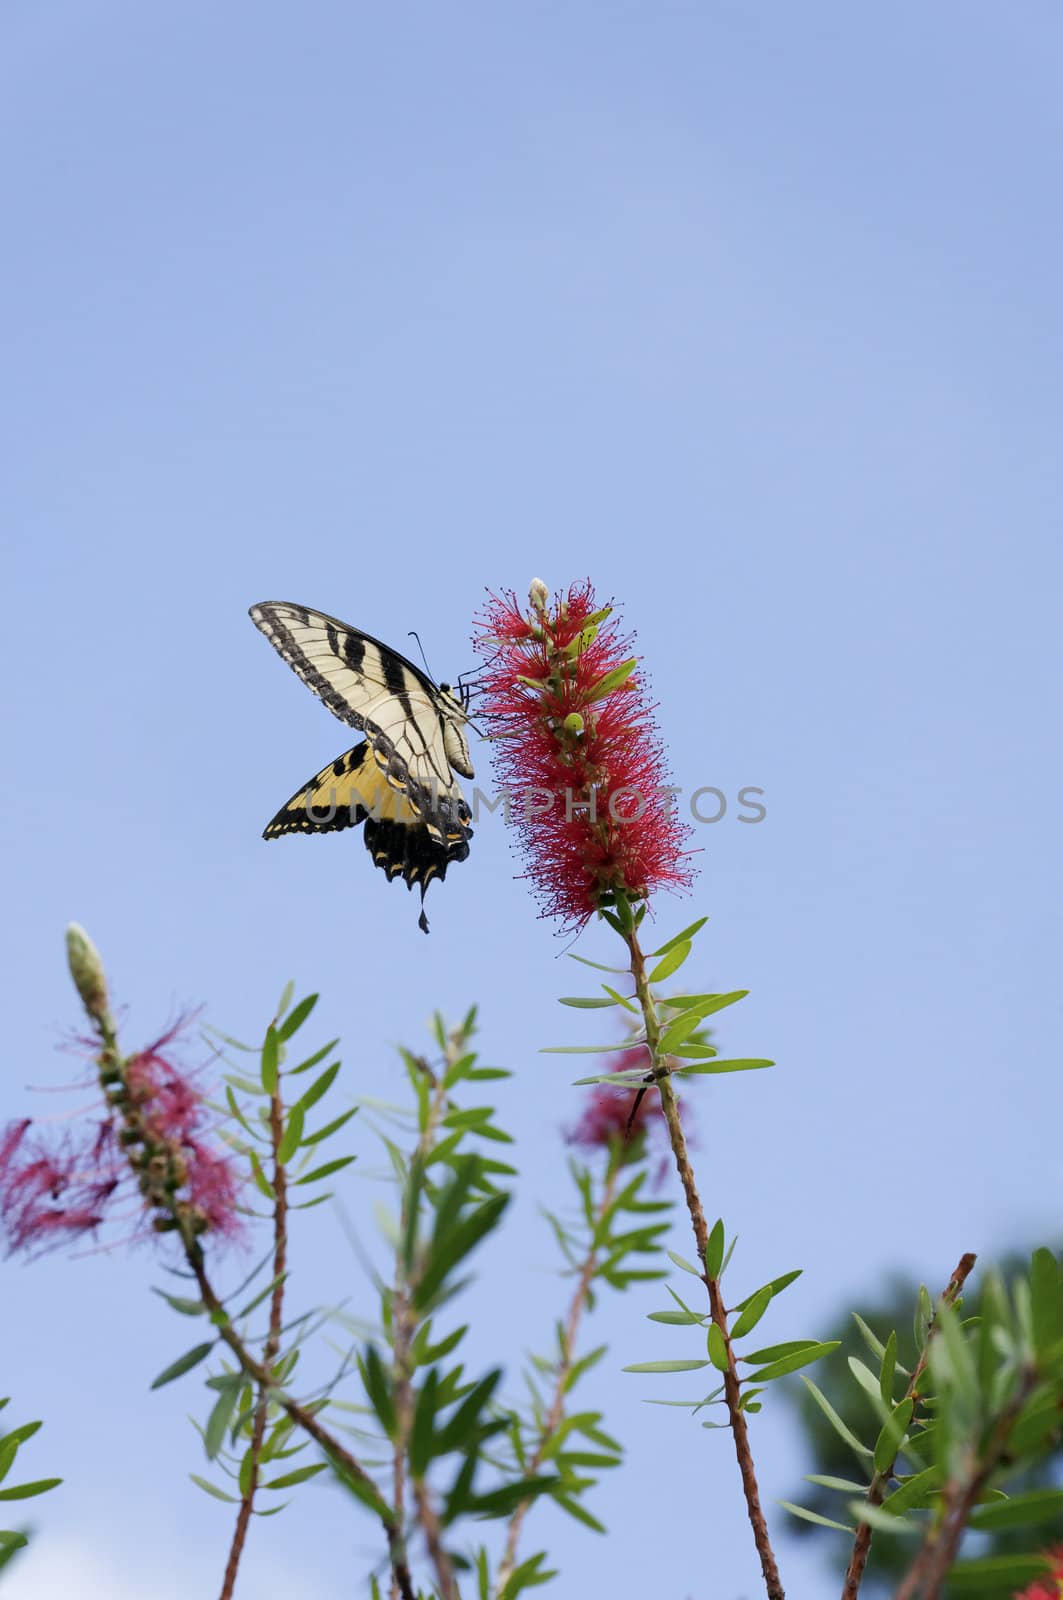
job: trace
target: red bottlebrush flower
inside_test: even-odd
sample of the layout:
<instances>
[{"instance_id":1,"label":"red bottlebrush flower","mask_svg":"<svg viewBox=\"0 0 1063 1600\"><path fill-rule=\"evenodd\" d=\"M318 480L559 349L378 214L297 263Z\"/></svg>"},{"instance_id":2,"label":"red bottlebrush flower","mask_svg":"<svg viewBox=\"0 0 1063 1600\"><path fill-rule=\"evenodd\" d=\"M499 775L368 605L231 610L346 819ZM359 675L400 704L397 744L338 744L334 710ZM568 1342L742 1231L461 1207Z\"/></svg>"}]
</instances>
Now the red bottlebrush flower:
<instances>
[{"instance_id":1,"label":"red bottlebrush flower","mask_svg":"<svg viewBox=\"0 0 1063 1600\"><path fill-rule=\"evenodd\" d=\"M1045 1552L1045 1557L1051 1564L1049 1572L1015 1595L1013 1600L1060 1600L1063 1595L1063 1544Z\"/></svg>"},{"instance_id":2,"label":"red bottlebrush flower","mask_svg":"<svg viewBox=\"0 0 1063 1600\"><path fill-rule=\"evenodd\" d=\"M141 1235L183 1225L193 1235L210 1230L231 1238L243 1228L236 1209L239 1183L230 1162L206 1142L210 1114L192 1074L177 1064L171 1051L188 1019L182 1019L151 1046L117 1066L109 1062L101 1071L104 1100L104 1115L82 1133L35 1127L28 1118L0 1131L0 1229L10 1253L37 1254L99 1229L118 1215L124 1202L133 1202L134 1232Z\"/></svg>"},{"instance_id":3,"label":"red bottlebrush flower","mask_svg":"<svg viewBox=\"0 0 1063 1600\"><path fill-rule=\"evenodd\" d=\"M495 764L535 890L546 914L578 927L617 893L644 900L657 886L688 887L692 874L683 848L689 833L673 802L663 748L629 646L609 608L598 608L590 583L575 586L548 607L545 587L537 581L532 585L530 614L524 615L512 594L491 597L478 623L477 647L485 662L481 676L482 712L498 742Z\"/></svg>"}]
</instances>

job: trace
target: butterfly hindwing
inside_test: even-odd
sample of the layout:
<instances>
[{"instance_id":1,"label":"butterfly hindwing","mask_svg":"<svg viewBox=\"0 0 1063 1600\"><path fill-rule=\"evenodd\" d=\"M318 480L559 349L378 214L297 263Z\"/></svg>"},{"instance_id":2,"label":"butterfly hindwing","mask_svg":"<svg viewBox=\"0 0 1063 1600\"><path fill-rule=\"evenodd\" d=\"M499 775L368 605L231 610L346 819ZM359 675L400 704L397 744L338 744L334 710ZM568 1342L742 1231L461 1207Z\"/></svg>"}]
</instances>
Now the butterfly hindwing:
<instances>
[{"instance_id":1,"label":"butterfly hindwing","mask_svg":"<svg viewBox=\"0 0 1063 1600\"><path fill-rule=\"evenodd\" d=\"M468 856L471 814L454 775L474 776L464 732L465 706L445 685L437 686L408 660L378 641L321 612L286 602L265 602L251 608L251 618L297 674L339 719L365 732L367 738L319 772L282 807L263 832L267 840L292 832L324 833L364 824L364 839L374 861L390 879L400 875L410 888L417 882L423 896L429 881L444 877L448 863ZM419 923L428 931L422 910Z\"/></svg>"},{"instance_id":2,"label":"butterfly hindwing","mask_svg":"<svg viewBox=\"0 0 1063 1600\"><path fill-rule=\"evenodd\" d=\"M326 833L364 824L363 837L374 863L384 871L389 881L400 875L409 888L419 885L422 897L431 881L444 878L449 862L464 860L470 852L465 837L445 845L436 841L402 795L386 782L372 758L367 742L362 742L320 771L291 797L267 826L262 836L268 841L289 833Z\"/></svg>"}]
</instances>

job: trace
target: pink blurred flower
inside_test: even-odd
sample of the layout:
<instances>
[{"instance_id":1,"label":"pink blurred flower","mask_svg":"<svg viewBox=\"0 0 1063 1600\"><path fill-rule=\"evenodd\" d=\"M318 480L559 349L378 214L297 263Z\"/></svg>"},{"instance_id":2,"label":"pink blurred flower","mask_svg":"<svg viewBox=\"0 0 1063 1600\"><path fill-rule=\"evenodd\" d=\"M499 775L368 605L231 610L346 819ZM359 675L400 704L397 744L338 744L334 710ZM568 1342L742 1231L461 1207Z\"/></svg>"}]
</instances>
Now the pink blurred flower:
<instances>
[{"instance_id":1,"label":"pink blurred flower","mask_svg":"<svg viewBox=\"0 0 1063 1600\"><path fill-rule=\"evenodd\" d=\"M563 1131L566 1142L589 1153L599 1150L614 1151L622 1149L629 1158L637 1158L646 1152L647 1142L652 1141L662 1153L654 1181L660 1182L668 1169L670 1153L667 1131L658 1093L653 1087L647 1087L636 1108L639 1086L619 1085L615 1088L603 1082L588 1089L580 1121ZM613 1056L610 1071L649 1071L650 1059L645 1045L636 1045ZM696 1143L688 1131L688 1142ZM685 1120L689 1125L689 1116L685 1113Z\"/></svg>"},{"instance_id":2,"label":"pink blurred flower","mask_svg":"<svg viewBox=\"0 0 1063 1600\"><path fill-rule=\"evenodd\" d=\"M663 1122L658 1094L653 1090L647 1090L632 1117L638 1089L623 1085L597 1084L588 1090L580 1120L565 1132L567 1142L589 1152L599 1149L608 1150L618 1144L631 1144L647 1133L653 1124ZM645 1046L640 1045L620 1053L614 1060L612 1071L649 1070L650 1059Z\"/></svg>"},{"instance_id":3,"label":"pink blurred flower","mask_svg":"<svg viewBox=\"0 0 1063 1600\"><path fill-rule=\"evenodd\" d=\"M174 1049L190 1018L182 1018L150 1046L120 1064L101 1067L104 1095L103 1112L85 1127L36 1125L29 1119L11 1123L0 1134L0 1229L9 1253L39 1254L85 1234L96 1234L106 1222L131 1219L135 1236L181 1227L193 1236L208 1231L231 1238L243 1231L237 1204L240 1183L229 1159L209 1143L211 1117L194 1074L178 1063Z\"/></svg>"}]
</instances>

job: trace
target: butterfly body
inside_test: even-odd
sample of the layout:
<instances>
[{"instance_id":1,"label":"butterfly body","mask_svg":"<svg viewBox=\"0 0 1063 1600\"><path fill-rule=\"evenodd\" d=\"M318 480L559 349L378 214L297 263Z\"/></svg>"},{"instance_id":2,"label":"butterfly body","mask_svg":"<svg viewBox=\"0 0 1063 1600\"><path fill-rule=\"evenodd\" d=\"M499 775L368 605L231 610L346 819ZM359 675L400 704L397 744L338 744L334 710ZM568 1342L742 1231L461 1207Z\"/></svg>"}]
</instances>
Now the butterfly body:
<instances>
[{"instance_id":1,"label":"butterfly body","mask_svg":"<svg viewBox=\"0 0 1063 1600\"><path fill-rule=\"evenodd\" d=\"M417 882L423 897L430 880L444 877L447 865L468 856L471 814L455 776L474 777L464 726L467 720L466 701L446 684L435 685L417 666L379 641L326 614L287 602L264 602L250 608L251 619L308 687L339 719L363 732L366 738L304 784L268 824L263 836L268 840L292 832L322 833L363 824L364 840L376 865L391 879L400 875L411 889ZM420 923L428 931L422 909Z\"/></svg>"}]
</instances>

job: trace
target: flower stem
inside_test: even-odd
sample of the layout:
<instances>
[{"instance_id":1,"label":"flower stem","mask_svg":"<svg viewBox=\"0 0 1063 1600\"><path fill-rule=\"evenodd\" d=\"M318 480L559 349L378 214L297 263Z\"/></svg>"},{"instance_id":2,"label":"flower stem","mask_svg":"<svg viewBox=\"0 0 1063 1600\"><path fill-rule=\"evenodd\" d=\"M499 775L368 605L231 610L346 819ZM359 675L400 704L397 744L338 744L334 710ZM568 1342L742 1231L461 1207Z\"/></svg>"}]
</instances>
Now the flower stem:
<instances>
[{"instance_id":1,"label":"flower stem","mask_svg":"<svg viewBox=\"0 0 1063 1600\"><path fill-rule=\"evenodd\" d=\"M270 1100L270 1136L273 1159L272 1185L274 1193L273 1222L273 1285L270 1301L269 1327L263 1347L262 1365L268 1374L280 1351L287 1258L287 1172L280 1158L280 1147L284 1132L284 1107L278 1082ZM259 1481L260 1461L268 1416L270 1396L268 1386L259 1383L249 1451L251 1467L246 1490L242 1495L219 1600L232 1600L240 1561L242 1556Z\"/></svg>"},{"instance_id":2,"label":"flower stem","mask_svg":"<svg viewBox=\"0 0 1063 1600\"><path fill-rule=\"evenodd\" d=\"M1022 1374L1016 1393L1001 1413L984 1448L971 1463L967 1474L946 1484L940 1519L913 1562L896 1593L896 1600L939 1600L944 1582L954 1561L970 1514L983 1493L994 1470L1006 1454L1011 1434L1025 1403L1041 1376L1035 1366L1030 1366Z\"/></svg>"},{"instance_id":3,"label":"flower stem","mask_svg":"<svg viewBox=\"0 0 1063 1600\"><path fill-rule=\"evenodd\" d=\"M542 1466L547 1449L563 1419L566 1388L574 1360L578 1333L598 1264L600 1249L592 1242L578 1270L576 1285L569 1304L561 1338L560 1353L550 1406L542 1426L537 1446L524 1471L525 1478L535 1477ZM505 1545L496 1580L496 1595L501 1595L514 1569L521 1531L532 1500L521 1501L513 1513L508 1524ZM600 1202L594 1214L593 1240L598 1225L608 1213L614 1199L621 1168L618 1162L611 1162Z\"/></svg>"},{"instance_id":4,"label":"flower stem","mask_svg":"<svg viewBox=\"0 0 1063 1600\"><path fill-rule=\"evenodd\" d=\"M393 1451L394 1506L400 1523L404 1522L405 1484L408 1448L414 1408L412 1382L414 1367L411 1351L418 1323L401 1245L396 1254L396 1276L392 1299L392 1344L395 1384L394 1395L396 1430ZM426 1484L414 1477L411 1487L418 1523L425 1538L430 1559L434 1567L441 1600L458 1600L459 1594L452 1561L443 1541L441 1526ZM446 1070L437 1076L427 1061L414 1057L430 1088L427 1115L412 1160L425 1160L431 1151L440 1120L447 1110ZM467 1036L460 1030L448 1036L445 1052L445 1067L450 1068L465 1050ZM405 1236L408 1221L405 1205L400 1223L400 1239ZM392 1597L398 1595L398 1576L393 1568Z\"/></svg>"},{"instance_id":5,"label":"flower stem","mask_svg":"<svg viewBox=\"0 0 1063 1600\"><path fill-rule=\"evenodd\" d=\"M866 1566L872 1539L872 1528L868 1522L861 1522L857 1528L842 1592L842 1600L856 1600ZM975 1264L976 1256L968 1252L959 1261L941 1297L943 1303L951 1305L961 1293L964 1284ZM867 1504L873 1508L881 1505L893 1474L894 1462L890 1462L889 1469L883 1472L876 1471L869 1486L866 1497ZM931 1322L926 1343L907 1387L904 1398L918 1400L919 1383L926 1368L929 1357L930 1339L934 1336L935 1324Z\"/></svg>"},{"instance_id":6,"label":"flower stem","mask_svg":"<svg viewBox=\"0 0 1063 1600\"><path fill-rule=\"evenodd\" d=\"M186 1243L186 1258L196 1280L200 1295L219 1332L245 1373L278 1404L297 1426L313 1439L340 1473L359 1485L366 1499L380 1502L379 1492L371 1477L356 1459L318 1419L314 1411L278 1388L271 1374L252 1354L231 1323L223 1303L210 1282L202 1249L198 1240ZM402 1530L388 1510L380 1504L378 1513L387 1538L392 1567L398 1579L401 1600L417 1600L407 1561Z\"/></svg>"},{"instance_id":7,"label":"flower stem","mask_svg":"<svg viewBox=\"0 0 1063 1600\"><path fill-rule=\"evenodd\" d=\"M699 1263L704 1266L709 1232L690 1160L669 1064L660 1051L661 1028L635 924L622 931L630 957L630 971L642 1013L653 1081L658 1091L676 1166L696 1241ZM784 1600L784 1592L761 1503L744 1412L740 1409L741 1387L729 1333L727 1312L723 1301L720 1279L703 1272L701 1276L707 1288L711 1318L722 1335L727 1362L723 1376L724 1396L749 1519L761 1565L768 1600Z\"/></svg>"}]
</instances>

